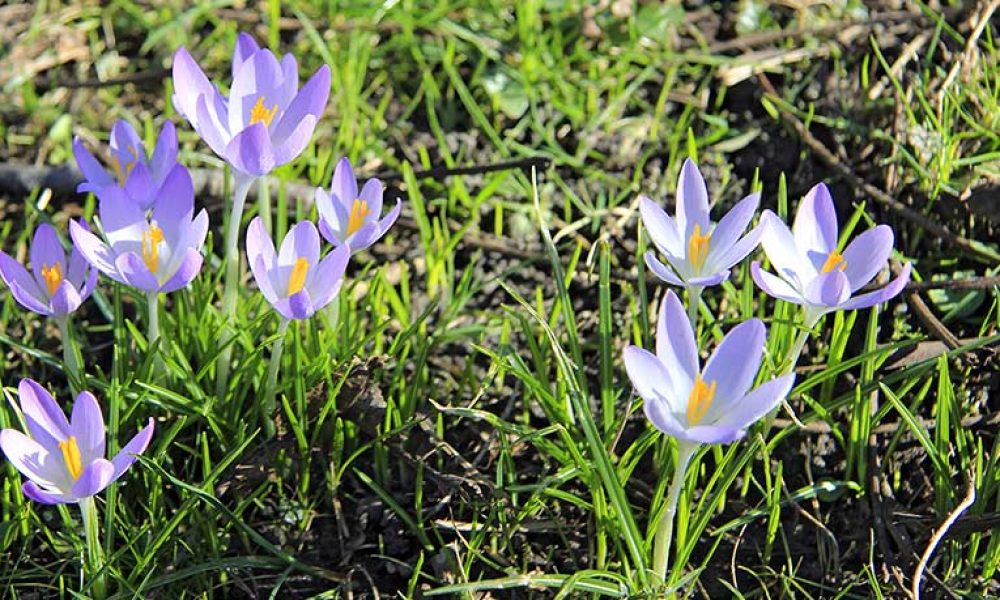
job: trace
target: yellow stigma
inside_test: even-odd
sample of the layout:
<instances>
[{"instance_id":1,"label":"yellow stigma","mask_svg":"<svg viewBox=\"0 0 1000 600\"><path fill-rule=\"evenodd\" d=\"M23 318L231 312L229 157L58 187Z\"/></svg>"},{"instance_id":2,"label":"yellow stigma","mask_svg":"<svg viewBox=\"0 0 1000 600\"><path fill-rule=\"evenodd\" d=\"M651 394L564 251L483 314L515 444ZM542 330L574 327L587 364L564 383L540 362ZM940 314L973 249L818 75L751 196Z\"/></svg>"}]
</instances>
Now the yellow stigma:
<instances>
[{"instance_id":1,"label":"yellow stigma","mask_svg":"<svg viewBox=\"0 0 1000 600\"><path fill-rule=\"evenodd\" d=\"M259 122L263 122L266 126L270 126L271 122L278 110L278 103L274 104L270 110L264 106L264 96L259 96L256 103L251 110L249 124L252 125Z\"/></svg>"},{"instance_id":2,"label":"yellow stigma","mask_svg":"<svg viewBox=\"0 0 1000 600\"><path fill-rule=\"evenodd\" d=\"M305 257L298 257L289 277L288 290L288 296L291 296L301 291L305 285L309 267L309 263Z\"/></svg>"},{"instance_id":3,"label":"yellow stigma","mask_svg":"<svg viewBox=\"0 0 1000 600\"><path fill-rule=\"evenodd\" d=\"M158 244L164 241L164 236L162 231L156 224L151 224L147 230L142 235L142 256L146 265L152 273L157 274L159 265L159 251Z\"/></svg>"},{"instance_id":4,"label":"yellow stigma","mask_svg":"<svg viewBox=\"0 0 1000 600\"><path fill-rule=\"evenodd\" d=\"M700 225L696 224L689 240L688 249L688 253L689 259L696 272L700 270L708 256L710 235L701 235Z\"/></svg>"},{"instance_id":5,"label":"yellow stigma","mask_svg":"<svg viewBox=\"0 0 1000 600\"><path fill-rule=\"evenodd\" d=\"M352 235L364 225L364 221L370 212L367 202L359 199L355 199L349 217L347 232L348 236Z\"/></svg>"},{"instance_id":6,"label":"yellow stigma","mask_svg":"<svg viewBox=\"0 0 1000 600\"><path fill-rule=\"evenodd\" d=\"M63 280L62 267L60 263L55 263L50 266L44 265L41 270L42 277L45 281L49 296L53 296L59 287Z\"/></svg>"},{"instance_id":7,"label":"yellow stigma","mask_svg":"<svg viewBox=\"0 0 1000 600\"><path fill-rule=\"evenodd\" d=\"M710 385L706 385L700 375L697 376L692 390L689 397L686 413L689 426L695 426L699 424L706 414L710 407L713 401L717 386L717 381L712 381Z\"/></svg>"},{"instance_id":8,"label":"yellow stigma","mask_svg":"<svg viewBox=\"0 0 1000 600\"><path fill-rule=\"evenodd\" d=\"M847 267L847 262L840 253L835 250L832 250L821 269L821 273L825 274L831 272L836 269L843 272Z\"/></svg>"},{"instance_id":9,"label":"yellow stigma","mask_svg":"<svg viewBox=\"0 0 1000 600\"><path fill-rule=\"evenodd\" d=\"M65 464L73 480L76 481L81 475L83 470L81 457L78 445L75 436L71 436L65 441L57 443L62 453Z\"/></svg>"},{"instance_id":10,"label":"yellow stigma","mask_svg":"<svg viewBox=\"0 0 1000 600\"><path fill-rule=\"evenodd\" d=\"M136 160L128 161L123 167L117 156L112 155L111 160L111 164L112 168L120 186L124 186L129 175L134 168L137 161L135 150L130 147L129 149L131 154L136 157Z\"/></svg>"}]
</instances>

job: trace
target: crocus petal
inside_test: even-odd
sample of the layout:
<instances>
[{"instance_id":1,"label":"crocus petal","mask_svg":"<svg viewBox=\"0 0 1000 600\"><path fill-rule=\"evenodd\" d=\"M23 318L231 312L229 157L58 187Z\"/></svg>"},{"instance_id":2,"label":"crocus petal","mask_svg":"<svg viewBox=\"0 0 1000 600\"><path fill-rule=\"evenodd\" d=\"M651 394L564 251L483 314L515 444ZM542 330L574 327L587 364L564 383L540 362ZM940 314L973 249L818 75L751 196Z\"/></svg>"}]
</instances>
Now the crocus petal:
<instances>
[{"instance_id":1,"label":"crocus petal","mask_svg":"<svg viewBox=\"0 0 1000 600\"><path fill-rule=\"evenodd\" d=\"M152 221L160 228L164 235L164 240L168 247L174 248L181 242L187 227L190 223L194 208L194 191L192 179L188 171L183 165L177 164L166 177L159 191L152 213Z\"/></svg>"},{"instance_id":2,"label":"crocus petal","mask_svg":"<svg viewBox=\"0 0 1000 600\"><path fill-rule=\"evenodd\" d=\"M18 388L18 393L21 409L27 423L30 435L43 446L51 451L58 448L58 442L68 439L71 434L71 428L66 416L48 391L34 380L26 378L20 381Z\"/></svg>"},{"instance_id":3,"label":"crocus petal","mask_svg":"<svg viewBox=\"0 0 1000 600\"><path fill-rule=\"evenodd\" d=\"M18 262L4 252L0 251L0 276L11 291L17 301L30 310L46 314L48 310L47 294L40 287L34 277Z\"/></svg>"},{"instance_id":4,"label":"crocus petal","mask_svg":"<svg viewBox=\"0 0 1000 600\"><path fill-rule=\"evenodd\" d=\"M51 453L37 441L16 430L10 429L0 430L0 449L10 462L21 474L38 483L47 487L59 487L67 483L65 469L60 458Z\"/></svg>"},{"instance_id":5,"label":"crocus petal","mask_svg":"<svg viewBox=\"0 0 1000 600\"><path fill-rule=\"evenodd\" d=\"M32 481L27 481L22 486L22 491L25 496L32 500L41 504L50 505L65 503L75 502L76 499L62 493L44 491Z\"/></svg>"},{"instance_id":6,"label":"crocus petal","mask_svg":"<svg viewBox=\"0 0 1000 600\"><path fill-rule=\"evenodd\" d=\"M385 235L395 222L400 214L402 203L398 198L395 207L383 218L378 223L378 228L380 232L379 238Z\"/></svg>"},{"instance_id":7,"label":"crocus petal","mask_svg":"<svg viewBox=\"0 0 1000 600\"><path fill-rule=\"evenodd\" d=\"M100 201L98 207L102 226L109 245L118 252L121 244L134 245L139 240L147 224L144 211L131 200L122 188L115 187L102 190L98 195Z\"/></svg>"},{"instance_id":8,"label":"crocus petal","mask_svg":"<svg viewBox=\"0 0 1000 600\"><path fill-rule=\"evenodd\" d=\"M235 136L227 145L224 154L226 158L234 168L248 175L259 176L269 173L275 167L275 160L271 140L266 127L262 121L248 127Z\"/></svg>"},{"instance_id":9,"label":"crocus petal","mask_svg":"<svg viewBox=\"0 0 1000 600\"><path fill-rule=\"evenodd\" d=\"M682 373L685 377L683 387L690 388L699 372L699 359L695 335L685 310L678 297L673 291L668 291L661 302L660 312L657 324L656 343L656 353L661 362L672 372Z\"/></svg>"},{"instance_id":10,"label":"crocus petal","mask_svg":"<svg viewBox=\"0 0 1000 600\"><path fill-rule=\"evenodd\" d=\"M299 320L309 318L315 313L316 309L310 296L307 289L304 289L299 292L288 297L287 302L288 312L285 316L290 318Z\"/></svg>"},{"instance_id":11,"label":"crocus petal","mask_svg":"<svg viewBox=\"0 0 1000 600\"><path fill-rule=\"evenodd\" d=\"M724 444L731 443L740 439L745 435L745 431L736 428L717 425L701 425L690 427L686 430L688 441L692 441L704 444Z\"/></svg>"},{"instance_id":12,"label":"crocus petal","mask_svg":"<svg viewBox=\"0 0 1000 600\"><path fill-rule=\"evenodd\" d=\"M279 298L278 294L271 280L268 270L268 264L273 264L273 260L271 263L266 263L263 256L259 255L251 259L247 258L250 262L251 269L258 287L258 288L270 304L274 305L278 302Z\"/></svg>"},{"instance_id":13,"label":"crocus petal","mask_svg":"<svg viewBox=\"0 0 1000 600\"><path fill-rule=\"evenodd\" d=\"M373 178L366 181L360 192L358 199L366 203L369 216L373 222L377 220L382 211L383 201L383 186L380 180Z\"/></svg>"},{"instance_id":14,"label":"crocus petal","mask_svg":"<svg viewBox=\"0 0 1000 600\"><path fill-rule=\"evenodd\" d=\"M358 191L357 182L350 161L345 157L340 160L336 165L332 179L330 194L340 201L345 210L349 209L354 200L358 197Z\"/></svg>"},{"instance_id":15,"label":"crocus petal","mask_svg":"<svg viewBox=\"0 0 1000 600\"><path fill-rule=\"evenodd\" d=\"M270 267L276 262L276 254L273 242L264 225L262 218L258 216L253 219L248 227L246 235L246 246L248 261L252 266L260 257L264 266Z\"/></svg>"},{"instance_id":16,"label":"crocus petal","mask_svg":"<svg viewBox=\"0 0 1000 600\"><path fill-rule=\"evenodd\" d=\"M756 248L759 244L764 231L763 226L759 225L746 235L728 248L724 253L716 256L711 256L707 259L717 268L723 268L728 269L740 262Z\"/></svg>"},{"instance_id":17,"label":"crocus petal","mask_svg":"<svg viewBox=\"0 0 1000 600\"><path fill-rule=\"evenodd\" d=\"M133 160L133 151L136 160L140 162L146 162L145 154L142 141L135 129L130 123L122 119L117 119L112 127L109 143L110 147L114 154L122 154ZM126 164L123 161L122 166Z\"/></svg>"},{"instance_id":18,"label":"crocus petal","mask_svg":"<svg viewBox=\"0 0 1000 600\"><path fill-rule=\"evenodd\" d=\"M699 169L691 159L686 159L682 167L677 186L677 225L683 236L682 241L690 238L695 225L700 225L701 235L706 235L710 227L708 193L704 179Z\"/></svg>"},{"instance_id":19,"label":"crocus petal","mask_svg":"<svg viewBox=\"0 0 1000 600\"><path fill-rule=\"evenodd\" d=\"M253 107L260 101L267 111L277 104L279 112L287 107L280 105L282 99L278 90L283 79L281 66L274 54L267 50L261 50L255 52L244 61L234 75L229 96L228 128L230 132L238 132L249 126Z\"/></svg>"},{"instance_id":20,"label":"crocus petal","mask_svg":"<svg viewBox=\"0 0 1000 600\"><path fill-rule=\"evenodd\" d=\"M125 252L116 258L115 265L127 284L147 292L158 291L160 286L157 276L153 274L140 256L134 252Z\"/></svg>"},{"instance_id":21,"label":"crocus petal","mask_svg":"<svg viewBox=\"0 0 1000 600\"><path fill-rule=\"evenodd\" d=\"M879 225L868 230L859 235L847 246L842 256L846 265L844 272L850 283L852 293L867 285L883 267L891 254L894 240L892 229L885 225Z\"/></svg>"},{"instance_id":22,"label":"crocus petal","mask_svg":"<svg viewBox=\"0 0 1000 600\"><path fill-rule=\"evenodd\" d=\"M94 395L84 390L78 395L74 404L70 424L71 432L76 438L81 457L82 464L87 464L99 458L103 459L105 454L105 425L101 409Z\"/></svg>"},{"instance_id":23,"label":"crocus petal","mask_svg":"<svg viewBox=\"0 0 1000 600\"><path fill-rule=\"evenodd\" d=\"M166 121L163 126L159 135L150 160L149 165L153 179L158 183L162 182L165 177L177 162L178 143L174 124L170 121Z\"/></svg>"},{"instance_id":24,"label":"crocus petal","mask_svg":"<svg viewBox=\"0 0 1000 600\"><path fill-rule=\"evenodd\" d=\"M298 66L295 57L290 53L286 53L281 60L281 65L283 76L282 102L281 106L287 109L298 91Z\"/></svg>"},{"instance_id":25,"label":"crocus petal","mask_svg":"<svg viewBox=\"0 0 1000 600\"><path fill-rule=\"evenodd\" d=\"M155 196L156 188L152 175L146 165L140 162L135 164L127 178L125 186L126 195L144 212L149 209Z\"/></svg>"},{"instance_id":26,"label":"crocus petal","mask_svg":"<svg viewBox=\"0 0 1000 600\"><path fill-rule=\"evenodd\" d=\"M191 120L192 125L202 138L216 154L227 159L227 145L231 140L232 136L230 135L226 121L225 103L218 92L213 91L209 94L199 96L195 104L197 119Z\"/></svg>"},{"instance_id":27,"label":"crocus petal","mask_svg":"<svg viewBox=\"0 0 1000 600\"><path fill-rule=\"evenodd\" d=\"M658 398L669 405L669 412L677 412L680 400L678 390L679 386L666 366L653 354L636 346L627 346L623 353L623 359L629 378L639 395L647 402Z\"/></svg>"},{"instance_id":28,"label":"crocus petal","mask_svg":"<svg viewBox=\"0 0 1000 600\"><path fill-rule=\"evenodd\" d=\"M729 410L731 402L742 398L750 388L759 369L763 352L766 333L766 328L759 319L750 319L731 329L706 363L702 376L703 381L709 385L716 384L717 388L713 402L704 418L705 422L714 422L713 416L724 413Z\"/></svg>"},{"instance_id":29,"label":"crocus petal","mask_svg":"<svg viewBox=\"0 0 1000 600\"><path fill-rule=\"evenodd\" d=\"M730 403L726 410L713 425L724 426L744 430L775 408L786 398L792 387L795 378L794 374L788 374L764 383L738 401Z\"/></svg>"},{"instance_id":30,"label":"crocus petal","mask_svg":"<svg viewBox=\"0 0 1000 600\"><path fill-rule=\"evenodd\" d=\"M197 103L200 96L213 93L214 88L198 65L185 48L181 47L175 54L172 67L172 77L174 92L172 100L177 111L191 122L192 126L198 129Z\"/></svg>"},{"instance_id":31,"label":"crocus petal","mask_svg":"<svg viewBox=\"0 0 1000 600\"><path fill-rule=\"evenodd\" d=\"M183 250L182 258L176 270L164 284L159 288L159 292L164 293L169 293L185 287L190 284L200 271L203 264L203 257L198 250L190 247Z\"/></svg>"},{"instance_id":32,"label":"crocus petal","mask_svg":"<svg viewBox=\"0 0 1000 600\"><path fill-rule=\"evenodd\" d=\"M836 214L833 201L828 188L825 184L821 183L814 186L806 195L800 203L792 229L796 245L800 249L804 251L817 270L822 266L830 252L837 248L838 228Z\"/></svg>"},{"instance_id":33,"label":"crocus petal","mask_svg":"<svg viewBox=\"0 0 1000 600\"><path fill-rule=\"evenodd\" d=\"M306 259L311 267L318 263L320 251L320 241L318 233L312 222L308 221L301 221L291 228L282 242L277 261L277 266L293 266L300 257Z\"/></svg>"},{"instance_id":34,"label":"crocus petal","mask_svg":"<svg viewBox=\"0 0 1000 600\"><path fill-rule=\"evenodd\" d=\"M80 288L88 277L91 270L87 261L74 244L71 248L68 260L68 269L65 278L72 282L76 287ZM85 230L90 232L89 227L86 222L81 220L77 223Z\"/></svg>"},{"instance_id":35,"label":"crocus petal","mask_svg":"<svg viewBox=\"0 0 1000 600\"><path fill-rule=\"evenodd\" d=\"M69 280L63 280L58 287L55 294L51 298L49 304L51 315L57 317L65 316L74 312L79 307L82 302L81 295Z\"/></svg>"},{"instance_id":36,"label":"crocus petal","mask_svg":"<svg viewBox=\"0 0 1000 600\"><path fill-rule=\"evenodd\" d=\"M110 247L88 230L75 221L70 221L69 228L75 247L93 267L120 283L126 283L115 263L115 257Z\"/></svg>"},{"instance_id":37,"label":"crocus petal","mask_svg":"<svg viewBox=\"0 0 1000 600\"><path fill-rule=\"evenodd\" d=\"M260 49L252 36L244 32L240 32L237 37L232 62L232 77L234 81L242 64Z\"/></svg>"},{"instance_id":38,"label":"crocus petal","mask_svg":"<svg viewBox=\"0 0 1000 600\"><path fill-rule=\"evenodd\" d=\"M351 253L351 248L347 246L341 246L331 252L319 262L307 288L315 306L315 310L320 310L337 296L342 286L345 272Z\"/></svg>"},{"instance_id":39,"label":"crocus petal","mask_svg":"<svg viewBox=\"0 0 1000 600\"><path fill-rule=\"evenodd\" d=\"M867 308L887 301L899 294L909 281L911 272L911 263L906 263L898 276L883 288L854 297L840 307L845 310L853 310Z\"/></svg>"},{"instance_id":40,"label":"crocus petal","mask_svg":"<svg viewBox=\"0 0 1000 600\"><path fill-rule=\"evenodd\" d=\"M669 284L677 286L684 287L685 283L677 276L671 268L660 262L652 251L648 251L644 256L646 264L653 273L659 278Z\"/></svg>"},{"instance_id":41,"label":"crocus petal","mask_svg":"<svg viewBox=\"0 0 1000 600\"><path fill-rule=\"evenodd\" d=\"M760 200L760 193L754 193L749 195L736 204L717 224L711 234L710 241L710 253L708 261L710 262L713 254L717 256L725 254L745 230L752 219Z\"/></svg>"},{"instance_id":42,"label":"crocus petal","mask_svg":"<svg viewBox=\"0 0 1000 600\"><path fill-rule=\"evenodd\" d=\"M808 261L800 250L792 233L784 222L775 214L769 210L764 210L760 221L764 229L761 239L761 244L768 258L780 275L786 278L797 279L799 283L812 278L816 272L816 268Z\"/></svg>"},{"instance_id":43,"label":"crocus petal","mask_svg":"<svg viewBox=\"0 0 1000 600\"><path fill-rule=\"evenodd\" d=\"M730 270L724 270L711 275L686 278L686 286L708 287L720 284L730 276Z\"/></svg>"},{"instance_id":44,"label":"crocus petal","mask_svg":"<svg viewBox=\"0 0 1000 600\"><path fill-rule=\"evenodd\" d=\"M669 217L663 209L648 197L640 196L639 201L639 208L642 221L653 243L665 254L676 256L684 256L684 244L676 224L673 219Z\"/></svg>"},{"instance_id":45,"label":"crocus petal","mask_svg":"<svg viewBox=\"0 0 1000 600\"><path fill-rule=\"evenodd\" d=\"M315 188L314 199L320 218L320 231L329 242L336 245L343 243L348 219L348 215L345 208L334 193L329 194L321 188Z\"/></svg>"},{"instance_id":46,"label":"crocus petal","mask_svg":"<svg viewBox=\"0 0 1000 600\"><path fill-rule=\"evenodd\" d=\"M764 270L760 266L759 261L753 261L751 265L751 274L754 281L763 291L772 297L792 303L799 304L803 304L805 300L800 293L783 280Z\"/></svg>"},{"instance_id":47,"label":"crocus petal","mask_svg":"<svg viewBox=\"0 0 1000 600\"><path fill-rule=\"evenodd\" d=\"M111 461L113 468L112 481L117 480L136 460L136 456L144 453L148 446L152 437L154 430L154 420L150 418L146 427L141 430L115 455Z\"/></svg>"},{"instance_id":48,"label":"crocus petal","mask_svg":"<svg viewBox=\"0 0 1000 600\"><path fill-rule=\"evenodd\" d=\"M79 192L91 192L98 188L113 185L116 183L114 179L85 147L79 138L74 138L73 143L73 151L78 166L86 181L80 184L77 190Z\"/></svg>"},{"instance_id":49,"label":"crocus petal","mask_svg":"<svg viewBox=\"0 0 1000 600\"><path fill-rule=\"evenodd\" d=\"M670 407L664 399L657 397L652 398L644 398L643 410L648 420L660 431L672 437L685 441L691 441L688 437L685 428L677 419L672 412Z\"/></svg>"},{"instance_id":50,"label":"crocus petal","mask_svg":"<svg viewBox=\"0 0 1000 600\"><path fill-rule=\"evenodd\" d=\"M300 122L304 121L307 116L312 116L314 120L318 120L322 115L326 106L330 89L330 68L326 65L322 65L298 92L282 115L273 132L274 141L278 145L282 145L297 128ZM355 185L355 193L350 200L356 199L356 182ZM334 180L337 177L335 170Z\"/></svg>"},{"instance_id":51,"label":"crocus petal","mask_svg":"<svg viewBox=\"0 0 1000 600\"><path fill-rule=\"evenodd\" d=\"M55 230L51 225L43 223L36 228L30 248L30 258L36 281L41 285L45 280L42 272L44 268L59 264L61 274L66 274L68 269L65 263L66 254Z\"/></svg>"},{"instance_id":52,"label":"crocus petal","mask_svg":"<svg viewBox=\"0 0 1000 600\"><path fill-rule=\"evenodd\" d=\"M348 238L345 242L351 249L355 253L371 246L382 234L377 223L368 223L362 227Z\"/></svg>"},{"instance_id":53,"label":"crocus petal","mask_svg":"<svg viewBox=\"0 0 1000 600\"><path fill-rule=\"evenodd\" d=\"M807 284L804 295L807 301L812 305L834 308L838 307L848 300L851 295L850 284L845 274L838 270L820 275Z\"/></svg>"},{"instance_id":54,"label":"crocus petal","mask_svg":"<svg viewBox=\"0 0 1000 600\"><path fill-rule=\"evenodd\" d=\"M306 147L313 134L317 120L314 116L308 115L300 121L291 134L290 134L279 143L274 146L274 160L276 166L285 164L295 159Z\"/></svg>"},{"instance_id":55,"label":"crocus petal","mask_svg":"<svg viewBox=\"0 0 1000 600\"><path fill-rule=\"evenodd\" d=\"M111 462L105 459L99 458L85 466L80 476L73 485L71 491L73 496L77 498L86 498L100 492L108 486L113 480L113 475L115 468Z\"/></svg>"}]
</instances>

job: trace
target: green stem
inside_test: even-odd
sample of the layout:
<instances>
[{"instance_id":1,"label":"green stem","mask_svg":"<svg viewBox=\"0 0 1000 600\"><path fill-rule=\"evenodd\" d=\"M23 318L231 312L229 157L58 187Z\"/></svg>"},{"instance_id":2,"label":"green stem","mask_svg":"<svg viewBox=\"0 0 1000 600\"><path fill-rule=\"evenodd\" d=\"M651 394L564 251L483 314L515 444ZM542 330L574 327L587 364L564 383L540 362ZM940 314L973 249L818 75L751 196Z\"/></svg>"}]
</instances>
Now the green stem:
<instances>
[{"instance_id":1,"label":"green stem","mask_svg":"<svg viewBox=\"0 0 1000 600\"><path fill-rule=\"evenodd\" d=\"M239 235L243 213L249 189L256 178L240 174L236 178L232 208L226 232L225 243L225 279L222 303L223 328L221 337L225 340L228 335L235 332L233 327L240 280L240 258L238 248ZM217 365L216 395L220 398L224 397L228 384L232 351L232 344L228 344L220 354Z\"/></svg>"},{"instance_id":2,"label":"green stem","mask_svg":"<svg viewBox=\"0 0 1000 600\"><path fill-rule=\"evenodd\" d=\"M653 571L655 576L662 582L666 581L667 568L670 548L672 541L675 515L687 468L690 460L698 448L697 444L678 441L678 455L672 479L666 500L666 506L661 514L654 541Z\"/></svg>"},{"instance_id":3,"label":"green stem","mask_svg":"<svg viewBox=\"0 0 1000 600\"><path fill-rule=\"evenodd\" d=\"M286 333L290 323L289 319L283 317L278 327L278 336L274 343L269 364L265 391L261 405L264 430L269 438L274 436L274 427L273 414L276 409L275 392Z\"/></svg>"},{"instance_id":4,"label":"green stem","mask_svg":"<svg viewBox=\"0 0 1000 600\"><path fill-rule=\"evenodd\" d=\"M99 525L96 505L94 496L79 499L79 505L81 512L85 535L87 551L86 561L87 565L87 576L92 579L91 590L91 597L95 600L103 600L106 596L106 586L103 572L104 560L103 550L99 538Z\"/></svg>"},{"instance_id":5,"label":"green stem","mask_svg":"<svg viewBox=\"0 0 1000 600\"><path fill-rule=\"evenodd\" d=\"M82 361L77 349L70 324L70 319L69 314L56 319L59 328L63 351L64 369L67 375L72 389L75 394L82 389L83 380L82 373Z\"/></svg>"},{"instance_id":6,"label":"green stem","mask_svg":"<svg viewBox=\"0 0 1000 600\"><path fill-rule=\"evenodd\" d=\"M803 328L798 334L781 370L780 375L786 375L793 371L811 331L811 328Z\"/></svg>"},{"instance_id":7,"label":"green stem","mask_svg":"<svg viewBox=\"0 0 1000 600\"><path fill-rule=\"evenodd\" d=\"M272 235L272 217L268 181L267 177L263 177L258 180L257 188L258 214L262 219L265 230L270 235Z\"/></svg>"},{"instance_id":8,"label":"green stem","mask_svg":"<svg viewBox=\"0 0 1000 600\"><path fill-rule=\"evenodd\" d=\"M148 313L147 334L148 342L150 349L159 337L159 315L158 304L159 292L147 292Z\"/></svg>"},{"instance_id":9,"label":"green stem","mask_svg":"<svg viewBox=\"0 0 1000 600\"><path fill-rule=\"evenodd\" d=\"M699 314L699 308L701 296L703 289L701 286L691 286L687 288L688 292L688 299L687 314L693 330L697 337L697 326Z\"/></svg>"}]
</instances>

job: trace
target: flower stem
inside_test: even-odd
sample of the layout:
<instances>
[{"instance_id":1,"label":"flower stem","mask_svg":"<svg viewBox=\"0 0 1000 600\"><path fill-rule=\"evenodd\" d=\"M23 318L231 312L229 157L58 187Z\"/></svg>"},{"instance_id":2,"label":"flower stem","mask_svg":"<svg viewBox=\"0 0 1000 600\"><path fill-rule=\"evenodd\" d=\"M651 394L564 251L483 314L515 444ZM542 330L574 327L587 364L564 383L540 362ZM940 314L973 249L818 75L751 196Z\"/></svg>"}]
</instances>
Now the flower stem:
<instances>
[{"instance_id":1,"label":"flower stem","mask_svg":"<svg viewBox=\"0 0 1000 600\"><path fill-rule=\"evenodd\" d=\"M669 553L673 535L674 520L681 490L682 490L687 467L699 445L693 443L678 441L678 456L675 465L673 478L671 482L666 500L666 506L661 514L654 541L653 570L655 576L662 582L666 581Z\"/></svg>"},{"instance_id":2,"label":"flower stem","mask_svg":"<svg viewBox=\"0 0 1000 600\"><path fill-rule=\"evenodd\" d=\"M229 333L234 333L233 321L235 316L240 277L240 260L238 248L239 233L244 209L249 189L256 178L240 174L236 178L232 208L226 232L225 243L225 279L222 303L223 328L222 332L224 341ZM219 355L217 367L216 394L221 399L227 389L232 351L232 345L228 344Z\"/></svg>"},{"instance_id":3,"label":"flower stem","mask_svg":"<svg viewBox=\"0 0 1000 600\"><path fill-rule=\"evenodd\" d=\"M64 369L69 379L70 385L74 393L79 392L82 388L83 381L82 364L81 358L78 352L72 332L69 314L56 319L59 328L63 351Z\"/></svg>"},{"instance_id":4,"label":"flower stem","mask_svg":"<svg viewBox=\"0 0 1000 600\"><path fill-rule=\"evenodd\" d=\"M784 365L779 375L785 375L790 373L794 370L802 351L811 331L809 328L804 328L799 332L787 357Z\"/></svg>"},{"instance_id":5,"label":"flower stem","mask_svg":"<svg viewBox=\"0 0 1000 600\"><path fill-rule=\"evenodd\" d=\"M261 217L265 230L269 235L273 235L272 228L272 216L269 190L267 177L263 177L259 179L257 186L258 216Z\"/></svg>"},{"instance_id":6,"label":"flower stem","mask_svg":"<svg viewBox=\"0 0 1000 600\"><path fill-rule=\"evenodd\" d=\"M147 340L150 347L154 344L159 337L159 327L158 292L147 292L148 313L147 334Z\"/></svg>"},{"instance_id":7,"label":"flower stem","mask_svg":"<svg viewBox=\"0 0 1000 600\"><path fill-rule=\"evenodd\" d=\"M95 600L103 600L106 596L106 586L103 572L104 564L103 550L98 536L99 524L95 500L92 495L79 500L79 505L81 512L85 535L87 550L86 565L87 576L92 579L91 590L91 597Z\"/></svg>"},{"instance_id":8,"label":"flower stem","mask_svg":"<svg viewBox=\"0 0 1000 600\"><path fill-rule=\"evenodd\" d=\"M693 330L697 336L697 325L699 314L699 308L701 296L703 289L701 286L691 286L687 288L688 292L688 299L687 314Z\"/></svg>"},{"instance_id":9,"label":"flower stem","mask_svg":"<svg viewBox=\"0 0 1000 600\"><path fill-rule=\"evenodd\" d=\"M271 439L275 435L273 415L276 408L275 393L278 371L280 366L286 332L290 323L289 319L283 318L278 327L278 336L274 343L269 364L265 392L261 403L262 423L266 436Z\"/></svg>"}]
</instances>

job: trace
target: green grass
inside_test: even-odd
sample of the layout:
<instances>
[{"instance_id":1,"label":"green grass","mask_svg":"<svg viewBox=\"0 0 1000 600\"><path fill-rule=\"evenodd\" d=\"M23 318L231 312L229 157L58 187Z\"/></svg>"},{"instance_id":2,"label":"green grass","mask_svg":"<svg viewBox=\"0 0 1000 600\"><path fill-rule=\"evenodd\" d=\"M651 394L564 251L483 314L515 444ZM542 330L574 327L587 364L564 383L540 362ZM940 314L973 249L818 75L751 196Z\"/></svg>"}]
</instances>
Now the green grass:
<instances>
[{"instance_id":1,"label":"green grass","mask_svg":"<svg viewBox=\"0 0 1000 600\"><path fill-rule=\"evenodd\" d=\"M0 159L54 165L72 161L72 135L102 145L115 118L129 119L151 144L165 118L177 123L185 166L221 170L222 163L172 109L170 80L67 90L58 81L115 77L166 67L177 46L187 46L212 79L227 84L234 35L244 29L277 52L294 52L303 78L323 63L332 68L331 104L304 156L279 170L269 191L279 234L316 211L296 197L290 183L328 186L334 165L345 154L364 175L391 172L407 199L402 220L380 245L352 260L350 280L331 309L289 329L278 384L279 437L267 440L257 413L279 318L249 283L241 294L230 384L224 397L215 396L215 359L221 353L221 199L198 197L213 218L205 269L189 289L169 295L161 306L161 340L149 348L145 297L105 279L74 323L90 388L103 403L111 453L152 415L157 432L141 463L98 501L110 588L119 598L346 597L354 595L476 597L486 592L546 597L654 597L651 540L677 448L646 422L619 358L629 342L651 349L662 288L647 276L641 258L648 244L635 210L641 192L672 208L674 186L683 158L697 157L720 208L762 188L764 206L792 216L800 194L828 173L774 116L753 78L727 89L719 70L747 64L735 51L717 51L692 14L675 5L637 4L627 16L556 2L315 3L271 1L237 10L228 1L194 8L175 1L147 5L121 0L108 7L42 4L20 23L16 43L45 58L57 35L78 32L80 58L42 73L25 62L22 76L0 81ZM996 288L928 292L930 309L962 339L962 347L897 365L896 351L927 347L932 334L902 299L880 309L826 316L809 340L791 398L805 431L785 420L769 431L758 425L740 443L701 450L692 461L682 494L667 587L691 596L861 598L903 595L931 533L974 485L977 501L936 551L923 587L968 598L994 595L1000 543L983 524L1000 509L997 441L989 430L998 314ZM835 45L829 54L779 66L781 101L858 174L967 237L995 247L995 224L953 208L964 195L1000 175L1000 69L994 24L974 40L953 14L935 15L901 41L872 34L838 46L829 33L799 33L802 24L827 28L862 14L852 2L799 10L757 1L739 4L739 33L787 32L770 50ZM82 538L77 511L31 505L19 492L20 474L0 464L0 595L79 597ZM698 341L710 350L735 323L756 316L769 325L763 381L777 372L797 333L794 309L760 294L742 265L728 283L704 293ZM950 250L859 193L835 187L846 240L877 222L895 226L898 260L911 260L921 281L995 274L996 267ZM6 294L0 297L3 385L11 400L23 375L43 381L68 408L71 396L54 324L28 315ZM53 198L39 189L26 197L3 198L2 249L21 257L35 225L96 213L91 197ZM553 168L534 174L513 169L469 177L421 178L419 171L527 157L551 158ZM929 32L916 58L892 73L902 46L924 30ZM0 426L20 426L11 402L2 404ZM967 46L978 68L963 70L959 59ZM583 35L591 18L601 34Z\"/></svg>"}]
</instances>

